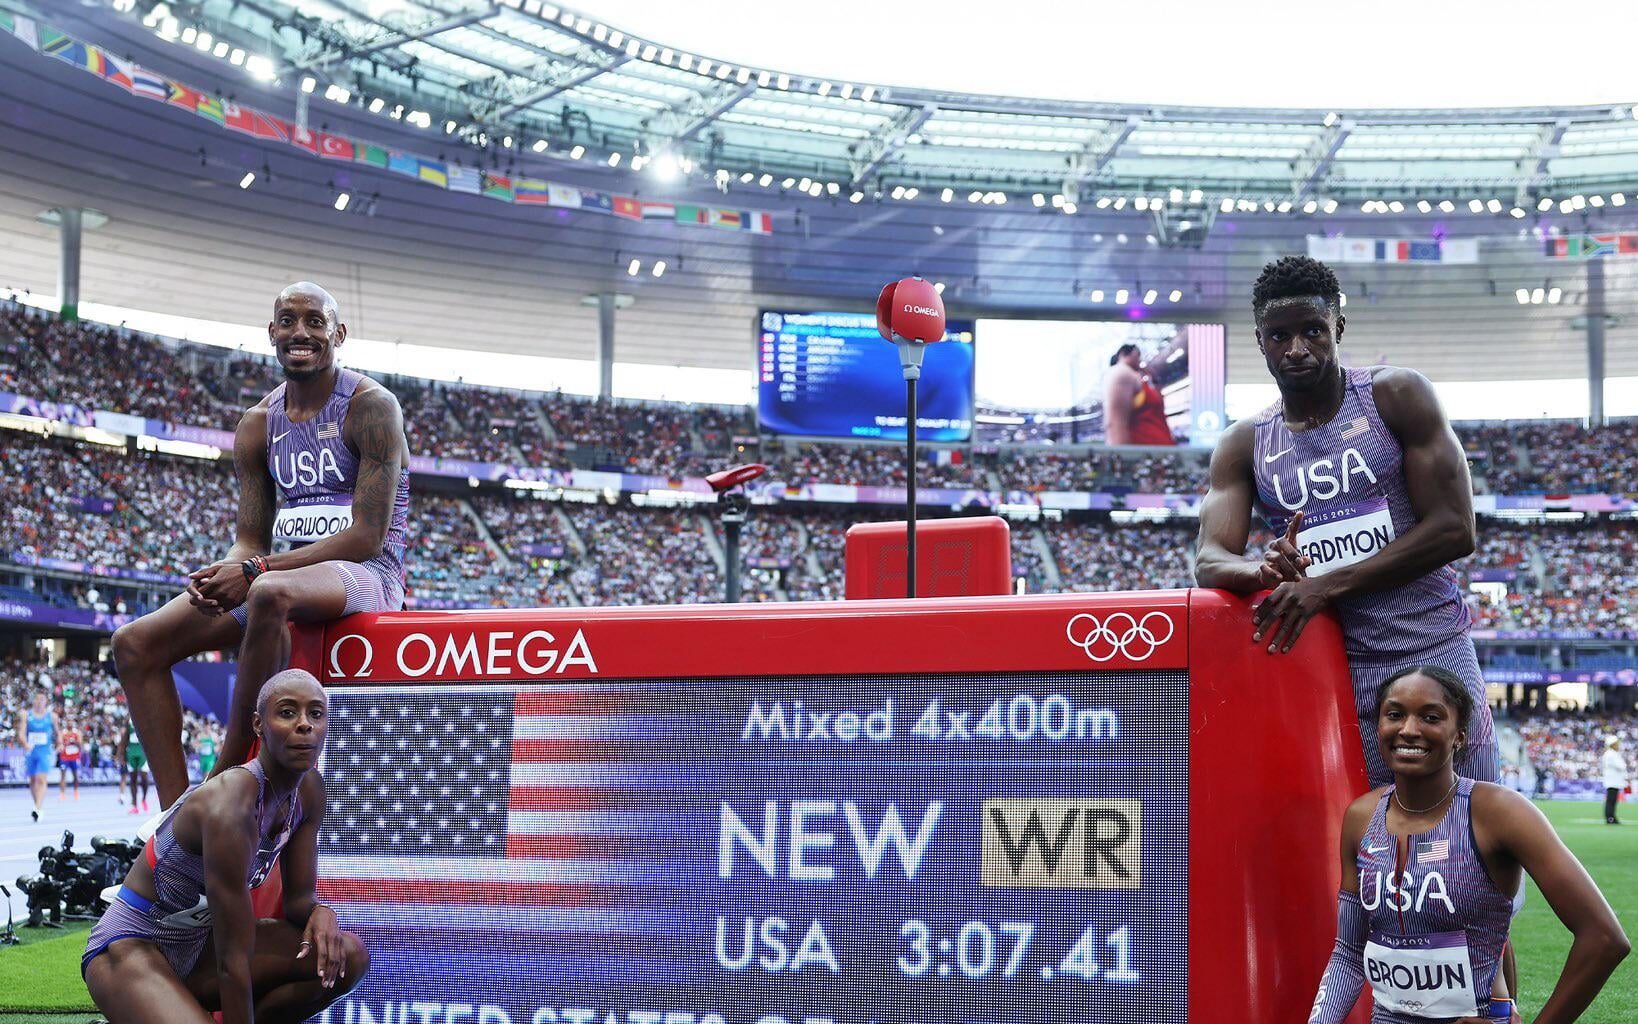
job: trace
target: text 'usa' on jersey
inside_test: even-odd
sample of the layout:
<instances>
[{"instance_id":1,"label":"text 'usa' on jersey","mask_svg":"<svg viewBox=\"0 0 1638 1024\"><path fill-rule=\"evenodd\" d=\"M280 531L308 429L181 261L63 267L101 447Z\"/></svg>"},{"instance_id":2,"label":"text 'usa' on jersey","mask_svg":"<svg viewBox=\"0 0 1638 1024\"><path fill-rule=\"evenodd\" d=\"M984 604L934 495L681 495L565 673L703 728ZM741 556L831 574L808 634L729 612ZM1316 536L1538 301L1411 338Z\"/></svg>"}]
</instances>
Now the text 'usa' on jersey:
<instances>
[{"instance_id":1,"label":"text 'usa' on jersey","mask_svg":"<svg viewBox=\"0 0 1638 1024\"><path fill-rule=\"evenodd\" d=\"M1405 480L1402 445L1381 418L1373 396L1373 372L1368 368L1346 369L1343 402L1329 423L1296 433L1288 428L1280 402L1261 412L1254 422L1253 468L1258 509L1275 533L1283 533L1297 511L1304 512L1296 546L1310 559L1309 576L1320 576L1369 559L1418 523ZM1431 648L1466 630L1470 620L1453 570L1448 565L1402 586L1337 601L1350 657L1384 657Z\"/></svg>"}]
</instances>

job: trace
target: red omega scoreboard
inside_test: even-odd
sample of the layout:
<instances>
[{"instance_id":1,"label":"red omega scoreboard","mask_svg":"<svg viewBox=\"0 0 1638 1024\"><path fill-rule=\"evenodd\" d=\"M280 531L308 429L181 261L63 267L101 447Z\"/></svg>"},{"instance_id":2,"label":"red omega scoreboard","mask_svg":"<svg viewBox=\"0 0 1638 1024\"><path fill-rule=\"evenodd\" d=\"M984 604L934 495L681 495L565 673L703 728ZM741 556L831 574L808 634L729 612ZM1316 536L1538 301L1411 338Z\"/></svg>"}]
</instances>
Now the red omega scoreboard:
<instances>
[{"instance_id":1,"label":"red omega scoreboard","mask_svg":"<svg viewBox=\"0 0 1638 1024\"><path fill-rule=\"evenodd\" d=\"M373 968L361 987L316 1019L334 1024L436 1021L487 1024L731 1024L999 1022L1264 1024L1305 1019L1334 935L1338 829L1344 807L1365 787L1344 657L1335 623L1316 620L1290 655L1272 656L1253 643L1247 603L1210 590L761 605L403 613L357 616L298 633L294 662L318 673L331 692L319 894L371 948Z\"/></svg>"}]
</instances>

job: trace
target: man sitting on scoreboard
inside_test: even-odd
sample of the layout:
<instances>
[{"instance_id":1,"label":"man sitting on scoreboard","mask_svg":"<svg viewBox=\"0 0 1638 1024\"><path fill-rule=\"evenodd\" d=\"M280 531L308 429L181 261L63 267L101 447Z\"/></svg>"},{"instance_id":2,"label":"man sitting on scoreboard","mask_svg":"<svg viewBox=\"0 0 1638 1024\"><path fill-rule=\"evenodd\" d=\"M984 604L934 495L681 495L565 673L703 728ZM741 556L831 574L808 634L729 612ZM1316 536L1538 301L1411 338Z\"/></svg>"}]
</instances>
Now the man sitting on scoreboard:
<instances>
[{"instance_id":1,"label":"man sitting on scoreboard","mask_svg":"<svg viewBox=\"0 0 1638 1024\"><path fill-rule=\"evenodd\" d=\"M239 645L239 668L216 773L245 761L251 751L250 722L258 689L287 658L287 620L324 621L359 612L399 610L404 596L404 559L409 487L408 451L399 401L379 383L339 365L338 354L348 334L333 297L318 285L301 281L278 295L267 331L285 380L245 414L236 430L234 460L240 490L235 541L224 559L191 573L187 593L114 632L113 655L133 721L144 742L162 808L176 801L189 783L181 736L181 709L170 667L201 652ZM272 552L275 539L290 541L290 551Z\"/></svg>"}]
</instances>

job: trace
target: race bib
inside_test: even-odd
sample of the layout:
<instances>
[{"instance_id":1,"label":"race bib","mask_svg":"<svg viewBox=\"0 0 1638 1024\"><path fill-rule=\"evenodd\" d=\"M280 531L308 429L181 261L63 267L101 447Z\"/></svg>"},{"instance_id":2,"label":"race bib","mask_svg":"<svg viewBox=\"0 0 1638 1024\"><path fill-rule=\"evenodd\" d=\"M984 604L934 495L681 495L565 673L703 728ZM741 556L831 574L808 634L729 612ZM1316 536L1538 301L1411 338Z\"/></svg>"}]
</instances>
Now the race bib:
<instances>
[{"instance_id":1,"label":"race bib","mask_svg":"<svg viewBox=\"0 0 1638 1024\"><path fill-rule=\"evenodd\" d=\"M62 756L65 758L77 758L80 753L80 746L76 743L65 743L62 748Z\"/></svg>"},{"instance_id":2,"label":"race bib","mask_svg":"<svg viewBox=\"0 0 1638 1024\"><path fill-rule=\"evenodd\" d=\"M1378 931L1372 933L1364 951L1364 968L1377 1005L1386 1010L1413 1016L1439 1018L1477 1015L1475 988L1465 933L1458 931L1411 936L1398 936Z\"/></svg>"},{"instance_id":3,"label":"race bib","mask_svg":"<svg viewBox=\"0 0 1638 1024\"><path fill-rule=\"evenodd\" d=\"M51 734L46 731L29 731L27 734L27 742L30 747L38 747L50 745L51 740Z\"/></svg>"},{"instance_id":4,"label":"race bib","mask_svg":"<svg viewBox=\"0 0 1638 1024\"><path fill-rule=\"evenodd\" d=\"M1390 510L1386 498L1377 498L1344 508L1317 513L1305 514L1302 528L1297 535L1297 547L1312 561L1306 572L1312 578L1359 562L1375 554L1396 538Z\"/></svg>"},{"instance_id":5,"label":"race bib","mask_svg":"<svg viewBox=\"0 0 1638 1024\"><path fill-rule=\"evenodd\" d=\"M295 544L304 544L334 536L349 527L353 521L350 505L338 504L315 504L288 506L279 509L274 526L273 538L276 542L282 540Z\"/></svg>"}]
</instances>

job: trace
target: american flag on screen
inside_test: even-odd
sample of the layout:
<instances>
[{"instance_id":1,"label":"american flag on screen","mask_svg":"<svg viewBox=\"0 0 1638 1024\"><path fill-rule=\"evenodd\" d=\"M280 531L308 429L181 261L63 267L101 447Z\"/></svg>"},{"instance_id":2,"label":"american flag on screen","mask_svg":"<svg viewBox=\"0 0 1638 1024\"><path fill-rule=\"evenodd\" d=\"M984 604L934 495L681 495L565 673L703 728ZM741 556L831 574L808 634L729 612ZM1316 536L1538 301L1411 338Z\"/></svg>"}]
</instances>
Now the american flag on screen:
<instances>
[{"instance_id":1,"label":"american flag on screen","mask_svg":"<svg viewBox=\"0 0 1638 1024\"><path fill-rule=\"evenodd\" d=\"M640 749L687 735L686 713L628 713L633 694L537 687L526 690L471 687L355 688L332 691L329 730L323 764L328 804L320 840L319 897L336 906L349 923L506 931L624 934L653 933L654 910L679 894L686 871L684 841L698 831L684 826L687 779L630 760Z\"/></svg>"}]
</instances>

